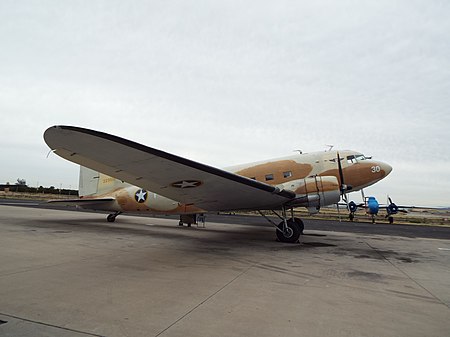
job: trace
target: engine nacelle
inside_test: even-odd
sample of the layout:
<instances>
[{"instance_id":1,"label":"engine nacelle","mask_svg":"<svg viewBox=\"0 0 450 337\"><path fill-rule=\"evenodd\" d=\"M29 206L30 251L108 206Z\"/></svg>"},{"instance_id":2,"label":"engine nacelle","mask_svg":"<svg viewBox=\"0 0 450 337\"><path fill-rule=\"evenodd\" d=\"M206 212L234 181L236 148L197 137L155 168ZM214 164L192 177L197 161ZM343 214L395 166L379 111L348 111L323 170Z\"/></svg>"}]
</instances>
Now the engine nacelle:
<instances>
[{"instance_id":1,"label":"engine nacelle","mask_svg":"<svg viewBox=\"0 0 450 337\"><path fill-rule=\"evenodd\" d=\"M394 215L398 213L399 212L399 208L395 203L391 202L386 208L388 215Z\"/></svg>"},{"instance_id":2,"label":"engine nacelle","mask_svg":"<svg viewBox=\"0 0 450 337\"><path fill-rule=\"evenodd\" d=\"M340 187L337 178L333 176L315 176L302 179L294 180L280 186L281 188L295 192L297 197L289 203L289 206L298 207L306 207L311 210L315 209L318 211L320 207L333 204L338 203L340 199Z\"/></svg>"}]
</instances>

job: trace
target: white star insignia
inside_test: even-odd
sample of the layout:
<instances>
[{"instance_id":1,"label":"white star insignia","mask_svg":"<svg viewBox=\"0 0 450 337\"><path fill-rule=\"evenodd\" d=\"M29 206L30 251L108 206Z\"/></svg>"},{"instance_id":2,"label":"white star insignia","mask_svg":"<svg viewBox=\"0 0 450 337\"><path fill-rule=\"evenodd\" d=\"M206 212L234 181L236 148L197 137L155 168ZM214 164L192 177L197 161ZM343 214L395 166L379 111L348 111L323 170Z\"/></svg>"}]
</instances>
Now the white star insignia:
<instances>
[{"instance_id":1,"label":"white star insignia","mask_svg":"<svg viewBox=\"0 0 450 337\"><path fill-rule=\"evenodd\" d=\"M185 180L177 182L176 182L172 184L173 187L182 188L190 188L197 187L201 185L201 183L200 181L190 180L187 181Z\"/></svg>"},{"instance_id":2,"label":"white star insignia","mask_svg":"<svg viewBox=\"0 0 450 337\"><path fill-rule=\"evenodd\" d=\"M147 195L147 191L140 189L135 194L135 198L138 203L140 203L145 202Z\"/></svg>"}]
</instances>

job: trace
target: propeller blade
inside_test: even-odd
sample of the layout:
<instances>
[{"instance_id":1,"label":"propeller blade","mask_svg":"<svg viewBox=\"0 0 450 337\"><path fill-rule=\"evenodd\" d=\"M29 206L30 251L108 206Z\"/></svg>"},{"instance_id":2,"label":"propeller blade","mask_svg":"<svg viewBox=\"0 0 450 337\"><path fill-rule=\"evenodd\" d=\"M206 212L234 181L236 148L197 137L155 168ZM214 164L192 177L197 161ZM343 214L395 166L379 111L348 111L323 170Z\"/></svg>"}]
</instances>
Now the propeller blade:
<instances>
[{"instance_id":1,"label":"propeller blade","mask_svg":"<svg viewBox=\"0 0 450 337\"><path fill-rule=\"evenodd\" d=\"M339 152L337 152L338 169L339 173L340 181L341 187L340 185L341 193L343 194L345 190L344 186L345 186L343 171L341 163L341 160Z\"/></svg>"}]
</instances>

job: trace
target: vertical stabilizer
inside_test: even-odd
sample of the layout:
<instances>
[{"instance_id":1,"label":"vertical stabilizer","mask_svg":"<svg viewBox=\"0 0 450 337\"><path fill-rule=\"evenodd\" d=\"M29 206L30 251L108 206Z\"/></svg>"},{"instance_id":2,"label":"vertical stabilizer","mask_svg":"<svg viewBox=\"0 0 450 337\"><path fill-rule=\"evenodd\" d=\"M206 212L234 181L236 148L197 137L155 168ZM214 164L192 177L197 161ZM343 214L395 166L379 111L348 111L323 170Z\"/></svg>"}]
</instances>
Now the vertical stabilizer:
<instances>
[{"instance_id":1,"label":"vertical stabilizer","mask_svg":"<svg viewBox=\"0 0 450 337\"><path fill-rule=\"evenodd\" d=\"M128 184L109 176L90 169L82 166L80 166L79 192L80 197L87 196L92 196L103 195L118 189L124 187L128 186Z\"/></svg>"},{"instance_id":2,"label":"vertical stabilizer","mask_svg":"<svg viewBox=\"0 0 450 337\"><path fill-rule=\"evenodd\" d=\"M80 166L79 183L79 195L80 197L87 196L92 196L96 194L97 194L98 188L99 177L99 173L86 167Z\"/></svg>"}]
</instances>

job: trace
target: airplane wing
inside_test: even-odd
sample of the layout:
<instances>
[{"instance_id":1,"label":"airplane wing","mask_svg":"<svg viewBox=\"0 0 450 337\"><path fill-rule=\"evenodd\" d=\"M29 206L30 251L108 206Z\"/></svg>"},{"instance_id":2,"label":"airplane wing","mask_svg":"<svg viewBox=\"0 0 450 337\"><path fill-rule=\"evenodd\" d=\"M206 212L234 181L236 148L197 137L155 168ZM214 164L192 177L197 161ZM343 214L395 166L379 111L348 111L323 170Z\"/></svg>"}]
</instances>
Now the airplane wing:
<instances>
[{"instance_id":1,"label":"airplane wing","mask_svg":"<svg viewBox=\"0 0 450 337\"><path fill-rule=\"evenodd\" d=\"M281 190L276 187L190 160L112 135L88 129L70 126L54 126L47 129L44 134L45 142L56 154L68 160L177 201L209 211L249 209L270 209L275 208L296 197L292 191Z\"/></svg>"}]
</instances>

